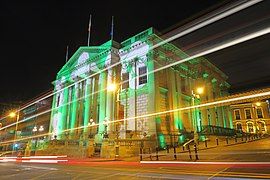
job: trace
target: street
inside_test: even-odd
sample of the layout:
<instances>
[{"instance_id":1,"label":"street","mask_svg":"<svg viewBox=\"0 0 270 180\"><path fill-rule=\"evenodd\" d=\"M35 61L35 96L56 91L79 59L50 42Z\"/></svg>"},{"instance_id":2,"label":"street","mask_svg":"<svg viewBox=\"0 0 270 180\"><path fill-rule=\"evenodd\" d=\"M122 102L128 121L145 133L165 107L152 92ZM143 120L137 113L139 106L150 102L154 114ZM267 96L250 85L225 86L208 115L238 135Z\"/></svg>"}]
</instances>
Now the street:
<instances>
[{"instance_id":1,"label":"street","mask_svg":"<svg viewBox=\"0 0 270 180\"><path fill-rule=\"evenodd\" d=\"M7 179L11 180L20 179L110 179L175 179L221 179L228 178L226 179L239 178L263 178L268 179L270 178L269 165L230 165L199 165L195 164L191 165L161 164L151 164L147 165L131 162L123 162L119 161L117 162L95 162L84 164L56 164L52 165L40 164L29 164L7 163L0 163L0 169L1 179Z\"/></svg>"}]
</instances>

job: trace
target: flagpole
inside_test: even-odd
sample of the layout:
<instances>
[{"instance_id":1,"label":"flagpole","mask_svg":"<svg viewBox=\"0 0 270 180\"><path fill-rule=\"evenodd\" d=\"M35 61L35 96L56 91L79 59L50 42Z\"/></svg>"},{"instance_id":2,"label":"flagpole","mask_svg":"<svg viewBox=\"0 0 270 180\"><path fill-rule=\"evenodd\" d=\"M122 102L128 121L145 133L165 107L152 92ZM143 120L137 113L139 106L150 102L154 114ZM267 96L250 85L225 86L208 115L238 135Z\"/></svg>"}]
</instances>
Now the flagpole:
<instances>
[{"instance_id":1,"label":"flagpole","mask_svg":"<svg viewBox=\"0 0 270 180\"><path fill-rule=\"evenodd\" d=\"M113 40L113 34L114 28L113 30L114 26L114 16L112 16L112 20L111 24L112 22L111 27L111 40Z\"/></svg>"},{"instance_id":2,"label":"flagpole","mask_svg":"<svg viewBox=\"0 0 270 180\"><path fill-rule=\"evenodd\" d=\"M91 13L90 15L89 21L88 32L88 40L87 45L88 47L90 43L90 39L91 33L90 35L91 31Z\"/></svg>"},{"instance_id":3,"label":"flagpole","mask_svg":"<svg viewBox=\"0 0 270 180\"><path fill-rule=\"evenodd\" d=\"M69 46L67 46L66 51L66 63L68 60L68 54Z\"/></svg>"}]
</instances>

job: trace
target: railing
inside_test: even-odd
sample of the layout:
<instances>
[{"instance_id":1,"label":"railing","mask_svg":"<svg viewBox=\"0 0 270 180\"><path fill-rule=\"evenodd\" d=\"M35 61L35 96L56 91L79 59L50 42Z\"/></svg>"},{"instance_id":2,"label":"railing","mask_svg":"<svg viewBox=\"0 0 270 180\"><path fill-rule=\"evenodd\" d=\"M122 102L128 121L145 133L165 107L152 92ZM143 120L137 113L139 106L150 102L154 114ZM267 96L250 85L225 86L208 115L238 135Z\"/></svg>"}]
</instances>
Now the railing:
<instances>
[{"instance_id":1,"label":"railing","mask_svg":"<svg viewBox=\"0 0 270 180\"><path fill-rule=\"evenodd\" d=\"M205 125L207 126L201 126L201 131L198 133L201 135L209 135L226 136L234 136L238 134L238 133L242 133L239 131L234 129L221 127L217 126Z\"/></svg>"}]
</instances>

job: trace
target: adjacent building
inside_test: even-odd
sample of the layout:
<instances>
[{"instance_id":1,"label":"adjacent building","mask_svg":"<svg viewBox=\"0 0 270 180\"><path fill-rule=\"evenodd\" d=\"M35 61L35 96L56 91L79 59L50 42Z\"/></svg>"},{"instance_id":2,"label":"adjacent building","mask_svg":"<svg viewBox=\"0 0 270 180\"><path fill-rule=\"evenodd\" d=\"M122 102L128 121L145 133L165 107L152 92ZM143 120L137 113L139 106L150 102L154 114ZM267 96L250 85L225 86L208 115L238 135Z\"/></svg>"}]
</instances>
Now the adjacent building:
<instances>
[{"instance_id":1,"label":"adjacent building","mask_svg":"<svg viewBox=\"0 0 270 180\"><path fill-rule=\"evenodd\" d=\"M39 148L39 146L43 146L45 139L47 139L47 134L49 131L50 118L51 110L52 99L50 96L51 90L44 93L35 98L34 98L29 101L24 103L11 111L9 111L14 113L13 117L8 116L1 121L2 126L0 129L0 138L1 142L0 147L3 151L20 150L24 150L29 143L29 148L33 151ZM45 136L35 137L42 134ZM19 112L18 109L22 109Z\"/></svg>"},{"instance_id":2,"label":"adjacent building","mask_svg":"<svg viewBox=\"0 0 270 180\"><path fill-rule=\"evenodd\" d=\"M265 134L270 130L270 117L269 104L269 100L261 100L259 101L242 103L231 105L231 111L233 115L233 120L234 128L240 131L248 133Z\"/></svg>"}]
</instances>

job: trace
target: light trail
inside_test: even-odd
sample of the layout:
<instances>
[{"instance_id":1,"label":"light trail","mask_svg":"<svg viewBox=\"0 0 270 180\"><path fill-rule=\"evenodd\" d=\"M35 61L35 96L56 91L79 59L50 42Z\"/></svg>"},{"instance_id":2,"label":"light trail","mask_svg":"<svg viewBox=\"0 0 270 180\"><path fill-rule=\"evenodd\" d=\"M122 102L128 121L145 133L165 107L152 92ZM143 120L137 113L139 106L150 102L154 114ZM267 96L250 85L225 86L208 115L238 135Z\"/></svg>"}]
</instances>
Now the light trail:
<instances>
[{"instance_id":1,"label":"light trail","mask_svg":"<svg viewBox=\"0 0 270 180\"><path fill-rule=\"evenodd\" d=\"M245 2L241 4L233 5L233 7L226 8L223 12L219 12L205 20L204 20L193 26L188 28L188 29L169 38L168 38L161 42L149 48L152 50L164 44L174 40L199 29L215 22L229 16L233 14L249 7L258 3L262 1L263 0L254 0L252 1ZM39 102L52 96L63 91L63 90L73 86L77 83L79 83L85 80L95 76L110 69L119 65L123 62L121 61L120 61L97 72L78 81L65 87L46 96L24 107L17 110L16 113ZM2 118L1 117L0 121L8 117L9 116L6 116ZM130 53L131 52L129 52L124 59L126 59Z\"/></svg>"},{"instance_id":2,"label":"light trail","mask_svg":"<svg viewBox=\"0 0 270 180\"><path fill-rule=\"evenodd\" d=\"M139 116L126 118L112 121L109 121L108 124L126 121L141 118L145 118L154 116L163 115L180 111L190 110L191 109L204 107L216 105L222 105L228 103L236 102L241 100L248 99L256 98L266 96L270 96L270 91L266 91L268 92L263 92L255 94L247 95L239 97L231 98L229 99L216 101L202 104L180 108L175 109L171 110L163 111ZM48 136L54 134L52 133L47 133L45 134L37 135L23 138L15 140L3 141L5 142L0 142L0 144L5 144L12 143L16 142L30 139L40 137ZM87 128L94 127L104 124L102 123L98 123L98 124L86 126L82 126L74 128L64 130L60 133L67 132L82 129Z\"/></svg>"},{"instance_id":3,"label":"light trail","mask_svg":"<svg viewBox=\"0 0 270 180\"><path fill-rule=\"evenodd\" d=\"M142 74L134 78L136 78L141 77L149 74L157 72L161 70L166 69L173 66L177 65L202 56L218 51L243 42L262 36L266 34L270 33L270 27L268 27L263 29L249 34L242 37L238 38L226 43L224 43L215 47L202 52L196 54L189 57L175 62L161 67L152 71ZM44 114L46 113L64 106L71 103L85 98L88 96L93 95L96 93L106 90L106 87L105 89L94 92L86 96L84 96L74 101L70 102L67 103L54 109L51 109L44 112L37 114L40 115ZM33 116L32 116L23 120L13 123L4 127L0 128L0 130L16 125L18 123L24 122L34 117L38 117L35 115ZM122 84L127 82L129 81L125 81L121 83L119 84Z\"/></svg>"},{"instance_id":4,"label":"light trail","mask_svg":"<svg viewBox=\"0 0 270 180\"><path fill-rule=\"evenodd\" d=\"M200 23L196 25L187 29L182 32L175 35L153 46L153 49L171 41L172 41L182 36L190 33L199 29L215 22L231 15L242 10L247 8L260 2L262 2L262 0L252 0L239 5L236 5L236 7L230 7L224 10L221 13L219 12L212 16L214 17L207 17L209 18L205 20L202 22L198 22Z\"/></svg>"}]
</instances>

